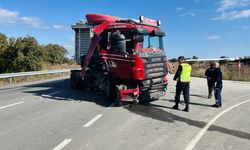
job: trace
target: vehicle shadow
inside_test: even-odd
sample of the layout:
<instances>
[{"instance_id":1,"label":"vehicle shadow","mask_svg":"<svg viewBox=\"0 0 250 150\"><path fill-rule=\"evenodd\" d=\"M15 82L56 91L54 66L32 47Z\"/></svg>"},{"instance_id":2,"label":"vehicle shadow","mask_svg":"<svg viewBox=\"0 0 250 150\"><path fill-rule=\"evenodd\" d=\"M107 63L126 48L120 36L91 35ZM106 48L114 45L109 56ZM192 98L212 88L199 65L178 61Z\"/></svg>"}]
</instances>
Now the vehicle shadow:
<instances>
[{"instance_id":1,"label":"vehicle shadow","mask_svg":"<svg viewBox=\"0 0 250 150\"><path fill-rule=\"evenodd\" d=\"M113 103L96 92L91 91L93 90L82 90L76 91L71 89L69 85L69 80L67 79L65 80L60 80L60 82L52 82L23 86L26 90L23 92L33 94L37 96L44 97L44 100L70 101L75 101L96 103L96 104L104 107L108 107ZM182 117L168 112L162 109L171 109L170 107L154 104L148 104L146 105L129 105L123 106L123 108L135 114L146 117L165 122L172 123L176 121L183 122L191 126L194 126L199 128L203 128L207 123L203 121L200 121ZM213 125L207 130L211 131L215 131L223 133L237 137L245 139L250 140L250 134L246 132L230 129L214 125ZM168 101L174 101L170 100L164 99Z\"/></svg>"},{"instance_id":2,"label":"vehicle shadow","mask_svg":"<svg viewBox=\"0 0 250 150\"><path fill-rule=\"evenodd\" d=\"M190 93L189 95L195 97L197 97L207 99L207 96L205 95L194 94ZM169 93L175 94L175 92L171 92ZM182 93L181 95L183 95Z\"/></svg>"},{"instance_id":3,"label":"vehicle shadow","mask_svg":"<svg viewBox=\"0 0 250 150\"><path fill-rule=\"evenodd\" d=\"M170 123L174 123L177 121L183 122L191 126L192 126L200 128L206 127L204 126L207 125L207 122L195 120L189 118L185 118L171 113L164 110L161 108L168 109L172 109L169 107L164 106L160 105L152 104L149 104L145 105L133 105L129 107L124 107L124 109L141 116L150 118L161 121ZM213 125L207 130L210 131L215 131L226 134L230 135L244 139L250 140L250 133L235 130L215 125Z\"/></svg>"},{"instance_id":4,"label":"vehicle shadow","mask_svg":"<svg viewBox=\"0 0 250 150\"><path fill-rule=\"evenodd\" d=\"M207 107L211 107L212 103L211 105L199 103L191 102L189 102L190 105L194 105ZM164 101L175 102L174 100L170 99L166 99L162 98L164 99L160 99ZM179 102L182 104L184 104L184 102L182 101Z\"/></svg>"},{"instance_id":5,"label":"vehicle shadow","mask_svg":"<svg viewBox=\"0 0 250 150\"><path fill-rule=\"evenodd\" d=\"M107 99L99 92L93 89L87 89L73 90L70 86L69 80L67 79L65 80L61 80L58 82L52 82L37 84L25 86L23 87L31 90L25 90L25 93L30 93L34 95L39 96L44 98L44 100L50 100L67 101L71 101L88 102L95 103L98 105L105 107L109 107L112 103L113 102Z\"/></svg>"}]
</instances>

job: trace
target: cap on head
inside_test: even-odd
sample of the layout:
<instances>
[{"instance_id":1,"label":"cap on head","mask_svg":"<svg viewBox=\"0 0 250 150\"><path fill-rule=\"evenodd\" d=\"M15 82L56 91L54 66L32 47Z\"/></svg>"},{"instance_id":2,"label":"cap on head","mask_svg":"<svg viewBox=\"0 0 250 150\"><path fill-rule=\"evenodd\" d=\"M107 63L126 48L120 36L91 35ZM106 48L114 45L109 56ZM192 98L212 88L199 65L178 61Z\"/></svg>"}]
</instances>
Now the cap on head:
<instances>
[{"instance_id":1,"label":"cap on head","mask_svg":"<svg viewBox=\"0 0 250 150\"><path fill-rule=\"evenodd\" d=\"M185 57L184 56L180 56L179 55L178 60L185 60Z\"/></svg>"}]
</instances>

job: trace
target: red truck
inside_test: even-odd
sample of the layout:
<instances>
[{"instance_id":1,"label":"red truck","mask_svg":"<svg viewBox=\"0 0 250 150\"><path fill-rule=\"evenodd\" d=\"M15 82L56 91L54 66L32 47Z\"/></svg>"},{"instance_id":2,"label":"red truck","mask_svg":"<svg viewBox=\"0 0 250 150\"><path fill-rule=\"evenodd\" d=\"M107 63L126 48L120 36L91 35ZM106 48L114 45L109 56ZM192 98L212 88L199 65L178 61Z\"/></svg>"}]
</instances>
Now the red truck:
<instances>
[{"instance_id":1,"label":"red truck","mask_svg":"<svg viewBox=\"0 0 250 150\"><path fill-rule=\"evenodd\" d=\"M165 94L168 84L167 75L168 71L167 58L163 49L163 38L166 34L160 30L160 20L157 21L140 16L139 20L135 19L126 19L107 15L97 14L86 14L86 21L80 21L71 27L75 32L75 57L77 64L81 65L82 70L71 70L70 82L73 89L78 89L84 87L93 87L99 90L110 100L116 100L118 103L126 101L138 101L141 103L145 103L156 100Z\"/></svg>"}]
</instances>

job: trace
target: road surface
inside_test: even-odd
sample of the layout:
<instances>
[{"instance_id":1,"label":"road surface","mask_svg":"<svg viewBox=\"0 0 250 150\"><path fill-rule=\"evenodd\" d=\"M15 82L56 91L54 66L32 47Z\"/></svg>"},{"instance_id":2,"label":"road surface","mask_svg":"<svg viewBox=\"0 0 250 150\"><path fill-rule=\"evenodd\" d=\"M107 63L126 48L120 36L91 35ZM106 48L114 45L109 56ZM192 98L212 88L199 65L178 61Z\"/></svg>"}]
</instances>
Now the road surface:
<instances>
[{"instance_id":1,"label":"road surface","mask_svg":"<svg viewBox=\"0 0 250 150\"><path fill-rule=\"evenodd\" d=\"M223 102L222 108L213 108L209 106L214 104L214 99L207 99L207 89L205 79L199 78L192 78L191 89L191 99L190 112L170 109L174 104L173 100L175 92L175 83L171 80L172 76L169 76L170 81L166 95L158 101L153 102L147 106L137 105L118 107L113 107L111 102L98 93L89 91L73 91L69 86L69 80L65 79L41 83L12 87L0 88L0 149L5 150L58 150L62 149L69 150L162 150L201 150L222 149L229 150L243 150L250 149L250 83L244 82L228 81L224 81L224 87L222 92ZM183 104L179 106L183 109Z\"/></svg>"}]
</instances>

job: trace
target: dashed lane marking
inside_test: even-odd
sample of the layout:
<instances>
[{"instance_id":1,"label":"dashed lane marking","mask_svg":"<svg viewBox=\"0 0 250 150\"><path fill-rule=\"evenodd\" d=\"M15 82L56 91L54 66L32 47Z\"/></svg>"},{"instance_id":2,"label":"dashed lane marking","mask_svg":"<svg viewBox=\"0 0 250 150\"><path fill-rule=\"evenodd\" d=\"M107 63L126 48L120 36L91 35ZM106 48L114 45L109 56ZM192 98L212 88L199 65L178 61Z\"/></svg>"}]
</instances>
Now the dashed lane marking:
<instances>
[{"instance_id":1,"label":"dashed lane marking","mask_svg":"<svg viewBox=\"0 0 250 150\"><path fill-rule=\"evenodd\" d=\"M42 94L43 97L50 97L56 94L60 93L62 92L58 91L56 92L55 92L47 94Z\"/></svg>"},{"instance_id":2,"label":"dashed lane marking","mask_svg":"<svg viewBox=\"0 0 250 150\"><path fill-rule=\"evenodd\" d=\"M246 101L241 102L230 107L220 113L207 123L205 127L200 130L200 131L192 140L186 147L184 150L192 150L202 137L212 124L223 115L229 111L245 103L250 102L250 100L246 100Z\"/></svg>"},{"instance_id":3,"label":"dashed lane marking","mask_svg":"<svg viewBox=\"0 0 250 150\"><path fill-rule=\"evenodd\" d=\"M66 139L54 148L51 150L61 150L63 148L73 140L71 139Z\"/></svg>"},{"instance_id":4,"label":"dashed lane marking","mask_svg":"<svg viewBox=\"0 0 250 150\"><path fill-rule=\"evenodd\" d=\"M110 109L116 105L116 102L115 102L111 104L107 109Z\"/></svg>"},{"instance_id":5,"label":"dashed lane marking","mask_svg":"<svg viewBox=\"0 0 250 150\"><path fill-rule=\"evenodd\" d=\"M97 116L92 119L87 123L82 127L89 127L90 126L100 118L104 115L101 114L98 114Z\"/></svg>"},{"instance_id":6,"label":"dashed lane marking","mask_svg":"<svg viewBox=\"0 0 250 150\"><path fill-rule=\"evenodd\" d=\"M24 101L20 101L20 102L15 103L3 106L0 107L0 110L3 109L14 106L20 104L24 103Z\"/></svg>"}]
</instances>

